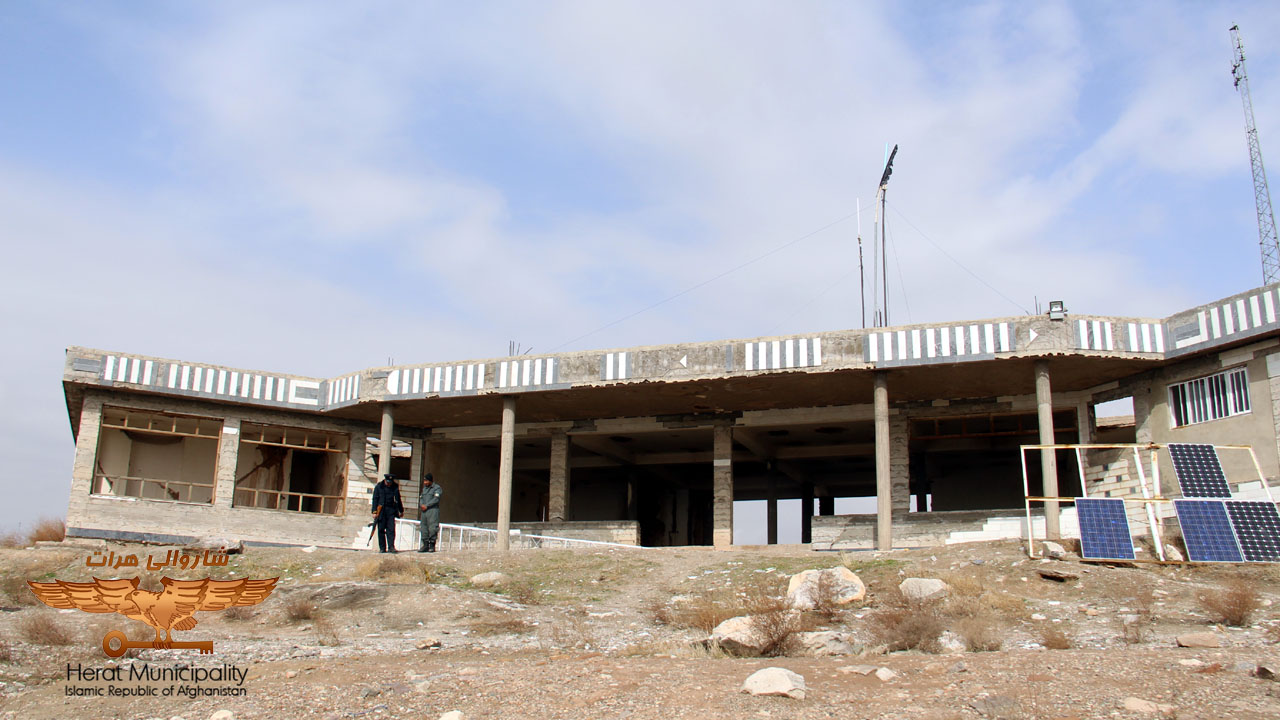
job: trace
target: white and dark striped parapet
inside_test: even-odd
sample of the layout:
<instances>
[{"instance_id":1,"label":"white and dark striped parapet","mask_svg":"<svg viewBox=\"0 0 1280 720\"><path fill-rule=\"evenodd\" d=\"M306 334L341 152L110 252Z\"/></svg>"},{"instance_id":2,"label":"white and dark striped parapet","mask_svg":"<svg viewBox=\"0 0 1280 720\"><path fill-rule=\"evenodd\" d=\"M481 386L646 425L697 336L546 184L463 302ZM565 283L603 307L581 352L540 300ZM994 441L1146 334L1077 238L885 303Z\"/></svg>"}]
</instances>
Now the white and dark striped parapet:
<instances>
[{"instance_id":1,"label":"white and dark striped parapet","mask_svg":"<svg viewBox=\"0 0 1280 720\"><path fill-rule=\"evenodd\" d=\"M69 348L65 378L68 382L114 386L158 393L321 412L361 403L466 395L523 393L634 382L671 382L773 373L816 372L963 363L1009 357L1080 355L1158 360L1204 351L1280 329L1280 287L1270 286L1234 296L1160 320L1071 315L1058 322L1039 316L956 323L828 332L814 335L713 342L370 369L329 379L301 377L78 348Z\"/></svg>"}]
</instances>

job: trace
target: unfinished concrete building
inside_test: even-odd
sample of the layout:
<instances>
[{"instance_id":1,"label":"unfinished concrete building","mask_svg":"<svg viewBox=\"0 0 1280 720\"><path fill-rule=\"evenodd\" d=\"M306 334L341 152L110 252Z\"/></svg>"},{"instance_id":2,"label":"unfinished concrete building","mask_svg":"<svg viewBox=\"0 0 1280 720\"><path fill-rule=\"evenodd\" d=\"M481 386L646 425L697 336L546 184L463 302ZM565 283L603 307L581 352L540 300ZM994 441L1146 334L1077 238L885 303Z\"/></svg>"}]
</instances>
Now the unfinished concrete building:
<instances>
[{"instance_id":1,"label":"unfinished concrete building","mask_svg":"<svg viewBox=\"0 0 1280 720\"><path fill-rule=\"evenodd\" d=\"M770 542L777 540L777 501L802 498L802 540L823 547L909 546L947 541L1001 516L1020 515L1024 500L1018 445L1053 442L1227 442L1253 445L1269 478L1280 475L1277 447L1280 394L1280 287L1270 285L1160 319L1073 315L1056 307L1047 315L674 345L373 368L333 378L312 378L74 347L67 351L63 385L76 448L67 521L69 536L176 542L211 533L232 534L249 542L347 547L368 520L371 489L382 471L403 476L406 506L414 506L418 478L429 468L446 490L445 523L505 525L554 535L656 546L733 543L733 500L768 500ZM1058 495L1079 495L1082 473L1092 492L1118 497L1134 491L1121 454L1094 451L1081 474L1073 452L1031 461L1032 493L1041 492L1041 477L1056 478ZM1133 399L1134 423L1099 429L1093 406L1125 396ZM876 496L876 514L836 516L834 499ZM1259 480L1248 458L1225 458L1234 482Z\"/></svg>"}]
</instances>

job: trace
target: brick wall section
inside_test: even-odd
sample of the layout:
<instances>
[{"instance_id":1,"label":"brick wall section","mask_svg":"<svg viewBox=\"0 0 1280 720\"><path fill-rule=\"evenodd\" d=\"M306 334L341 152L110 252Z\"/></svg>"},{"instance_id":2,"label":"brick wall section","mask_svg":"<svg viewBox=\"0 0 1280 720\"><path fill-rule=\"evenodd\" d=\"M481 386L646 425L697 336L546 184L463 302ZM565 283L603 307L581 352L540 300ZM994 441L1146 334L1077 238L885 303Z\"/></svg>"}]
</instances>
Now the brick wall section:
<instances>
[{"instance_id":1,"label":"brick wall section","mask_svg":"<svg viewBox=\"0 0 1280 720\"><path fill-rule=\"evenodd\" d=\"M909 490L910 478L909 433L909 421L903 413L894 414L891 412L889 423L890 443L890 474L892 511L896 513L909 511L911 498Z\"/></svg>"},{"instance_id":2,"label":"brick wall section","mask_svg":"<svg viewBox=\"0 0 1280 720\"><path fill-rule=\"evenodd\" d=\"M110 396L89 391L81 413L67 519L69 534L100 536L123 533L125 537L150 536L159 538L176 537L229 536L251 542L348 547L369 518L368 504L375 478L363 475L365 437L378 431L370 425L350 421L325 419L238 406L226 406L164 398ZM215 477L215 496L213 504L185 503L90 495L103 403L115 406L221 418L224 422ZM238 429L243 421L349 433L351 450L347 462L346 515L334 516L250 508L233 508L232 503L240 435L226 430Z\"/></svg>"}]
</instances>

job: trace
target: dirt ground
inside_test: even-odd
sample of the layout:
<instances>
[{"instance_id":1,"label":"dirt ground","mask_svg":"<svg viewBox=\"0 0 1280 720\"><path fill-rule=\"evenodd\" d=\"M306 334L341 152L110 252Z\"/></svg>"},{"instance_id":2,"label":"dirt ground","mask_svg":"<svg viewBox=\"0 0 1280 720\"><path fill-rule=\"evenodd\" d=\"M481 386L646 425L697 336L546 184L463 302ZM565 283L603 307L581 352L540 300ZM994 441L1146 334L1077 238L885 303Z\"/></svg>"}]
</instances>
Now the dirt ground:
<instances>
[{"instance_id":1,"label":"dirt ground","mask_svg":"<svg viewBox=\"0 0 1280 720\"><path fill-rule=\"evenodd\" d=\"M0 551L0 718L208 718L225 709L236 718L434 718L457 709L467 718L1092 718L1103 717L1280 718L1280 681L1256 677L1258 665L1280 670L1280 568L1272 566L1107 566L1071 560L1031 561L1018 543L1003 542L877 553L819 553L804 547L569 550L465 551L387 556L355 551L253 548L221 569L166 573L175 577L280 577L276 592L239 618L225 612L198 613L199 626L174 638L214 641L215 653L147 649L115 662L99 646L107 630L128 628L130 638L149 639L151 630L118 615L94 615L33 605L24 580L86 581L93 575L83 562L94 547L62 546ZM694 622L757 587L781 594L791 573L846 564L868 585L867 600L830 618L806 615L805 629L841 631L853 639L856 655L735 658L705 644L708 633ZM902 605L896 586L907 577L940 578L952 584L955 606L984 619L989 652L887 652L877 618ZM247 670L243 696L162 697L172 682L121 682L120 687L154 686L157 697L69 696L67 691L113 684L66 679L67 667L143 666L154 668L238 668ZM784 667L805 677L805 699L751 696L740 691L746 676L764 667ZM1204 602L1240 582L1258 594L1259 607L1246 627L1222 626ZM1221 647L1178 648L1176 637L1208 632ZM474 587L469 578L493 570L508 576L496 587ZM112 545L114 551L164 555L168 547ZM1062 570L1077 577L1062 583L1040 577L1039 569ZM887 679L850 670L855 665L890 669ZM41 617L69 637L38 633ZM143 587L159 589L158 576L142 570Z\"/></svg>"}]
</instances>

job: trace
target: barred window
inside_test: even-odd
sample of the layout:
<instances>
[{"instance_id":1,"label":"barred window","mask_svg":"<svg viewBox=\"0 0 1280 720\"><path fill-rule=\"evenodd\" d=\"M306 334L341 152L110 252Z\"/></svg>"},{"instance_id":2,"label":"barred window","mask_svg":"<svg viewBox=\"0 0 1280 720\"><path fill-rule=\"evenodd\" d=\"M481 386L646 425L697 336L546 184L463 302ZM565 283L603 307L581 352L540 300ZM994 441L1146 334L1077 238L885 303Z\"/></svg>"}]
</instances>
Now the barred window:
<instances>
[{"instance_id":1,"label":"barred window","mask_svg":"<svg viewBox=\"0 0 1280 720\"><path fill-rule=\"evenodd\" d=\"M1170 385L1169 390L1175 428L1246 413L1250 411L1248 379L1246 368L1240 367L1235 369L1181 383Z\"/></svg>"}]
</instances>

